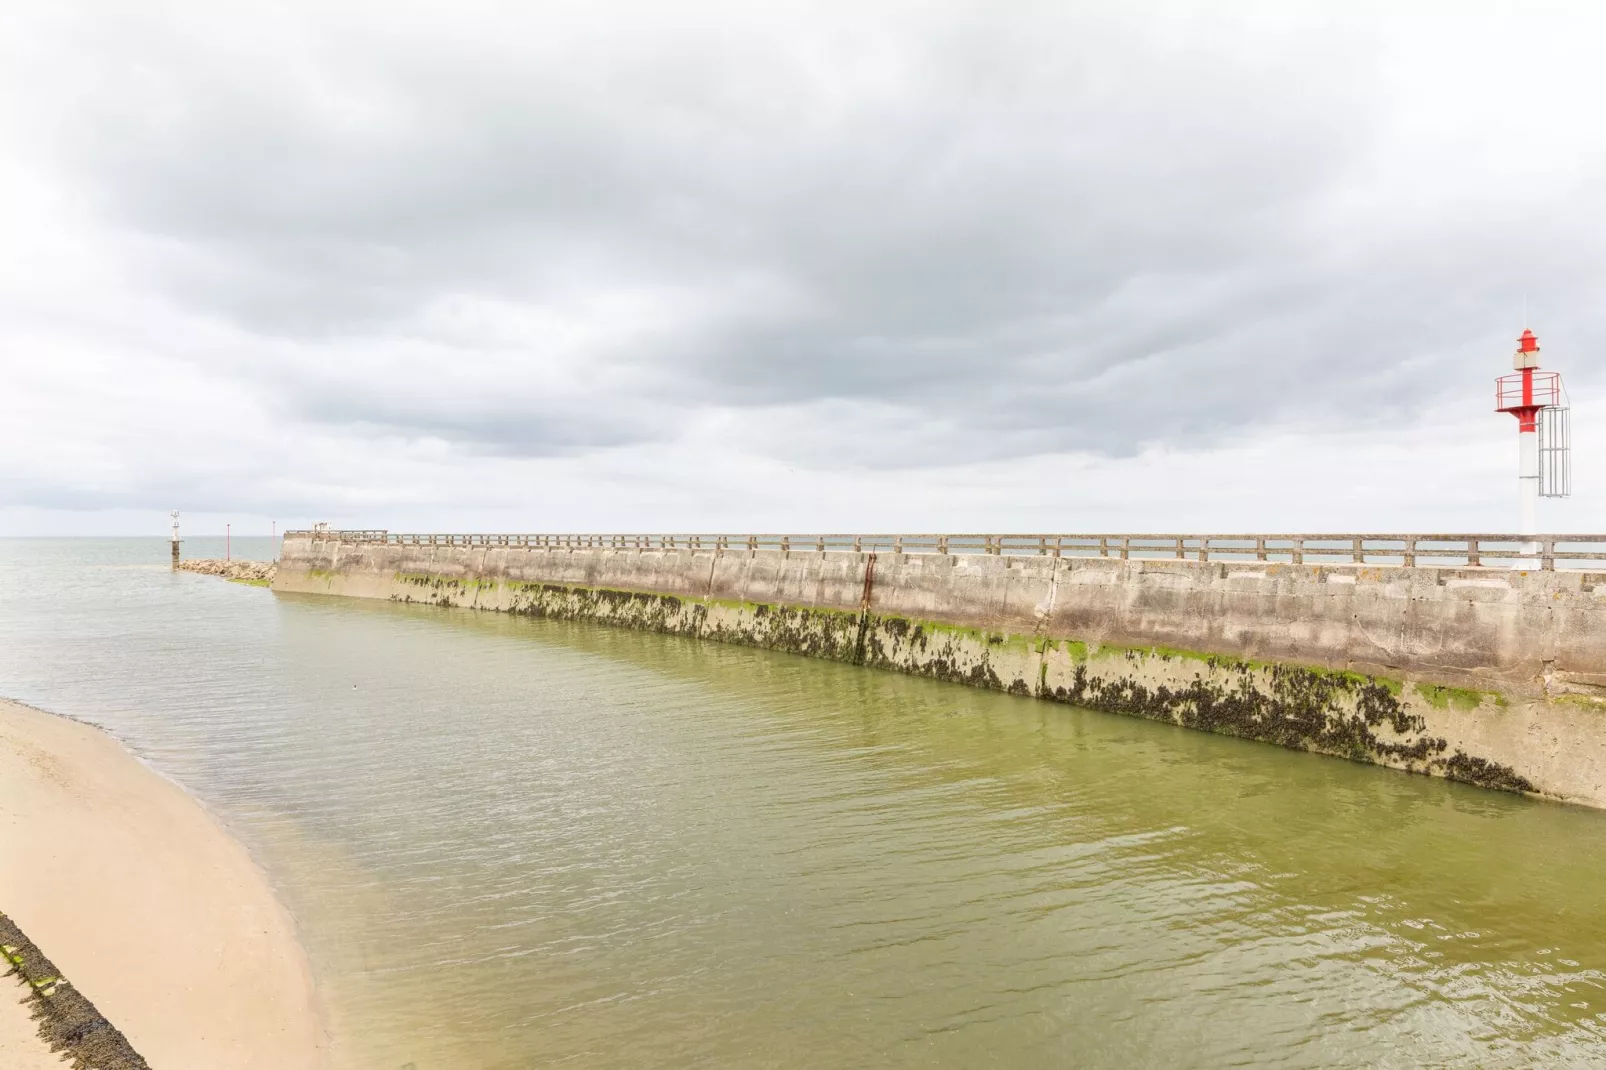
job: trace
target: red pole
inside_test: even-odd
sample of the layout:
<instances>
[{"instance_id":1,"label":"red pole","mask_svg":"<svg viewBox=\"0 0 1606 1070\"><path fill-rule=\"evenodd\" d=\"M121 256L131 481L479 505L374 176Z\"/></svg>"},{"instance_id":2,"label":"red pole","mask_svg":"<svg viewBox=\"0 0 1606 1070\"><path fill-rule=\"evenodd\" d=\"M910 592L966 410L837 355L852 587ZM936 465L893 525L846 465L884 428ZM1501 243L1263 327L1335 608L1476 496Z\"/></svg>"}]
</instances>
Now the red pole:
<instances>
[{"instance_id":1,"label":"red pole","mask_svg":"<svg viewBox=\"0 0 1606 1070\"><path fill-rule=\"evenodd\" d=\"M226 560L231 560L231 524L226 524Z\"/></svg>"}]
</instances>

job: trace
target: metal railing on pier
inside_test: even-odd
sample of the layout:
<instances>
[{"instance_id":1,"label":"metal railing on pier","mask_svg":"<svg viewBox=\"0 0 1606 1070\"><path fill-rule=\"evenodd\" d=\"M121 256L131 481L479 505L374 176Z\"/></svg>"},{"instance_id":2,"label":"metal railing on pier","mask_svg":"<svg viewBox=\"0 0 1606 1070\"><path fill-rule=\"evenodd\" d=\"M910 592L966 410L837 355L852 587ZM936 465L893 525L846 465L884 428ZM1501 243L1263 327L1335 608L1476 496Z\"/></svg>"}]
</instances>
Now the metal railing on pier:
<instances>
[{"instance_id":1,"label":"metal railing on pier","mask_svg":"<svg viewBox=\"0 0 1606 1070\"><path fill-rule=\"evenodd\" d=\"M397 534L382 530L323 530L286 532L285 538L301 537L345 543L413 546L496 547L550 550L597 549L648 551L685 549L884 552L901 553L1019 555L1150 560L1222 561L1464 568L1471 567L1529 568L1539 570L1606 568L1606 535L1422 534L1253 534L1199 535L1143 534L542 534Z\"/></svg>"}]
</instances>

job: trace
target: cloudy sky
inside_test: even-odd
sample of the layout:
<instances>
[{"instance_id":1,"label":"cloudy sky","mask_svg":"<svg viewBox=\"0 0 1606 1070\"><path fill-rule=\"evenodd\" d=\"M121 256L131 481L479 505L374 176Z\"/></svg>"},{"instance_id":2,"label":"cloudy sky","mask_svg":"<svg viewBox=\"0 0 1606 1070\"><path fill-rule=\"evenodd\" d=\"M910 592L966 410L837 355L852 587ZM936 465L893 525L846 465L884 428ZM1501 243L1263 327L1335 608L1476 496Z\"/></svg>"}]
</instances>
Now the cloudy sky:
<instances>
[{"instance_id":1,"label":"cloudy sky","mask_svg":"<svg viewBox=\"0 0 1606 1070\"><path fill-rule=\"evenodd\" d=\"M1113 3L499 3L243 5L11 3L0 16L0 534L162 533L167 509L185 509L195 532L329 522L404 530L1508 531L1516 522L1515 427L1490 401L1526 315L1574 398L1576 497L1541 507L1547 529L1606 531L1606 67L1598 56L1606 25L1587 5L1467 6Z\"/></svg>"}]
</instances>

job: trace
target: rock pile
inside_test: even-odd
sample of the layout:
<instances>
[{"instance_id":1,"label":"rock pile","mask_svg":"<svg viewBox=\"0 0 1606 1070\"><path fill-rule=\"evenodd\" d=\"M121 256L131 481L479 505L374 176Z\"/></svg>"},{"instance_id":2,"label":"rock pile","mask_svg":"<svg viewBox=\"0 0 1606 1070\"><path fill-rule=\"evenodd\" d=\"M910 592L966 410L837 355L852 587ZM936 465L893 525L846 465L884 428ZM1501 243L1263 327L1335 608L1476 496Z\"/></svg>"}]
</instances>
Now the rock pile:
<instances>
[{"instance_id":1,"label":"rock pile","mask_svg":"<svg viewBox=\"0 0 1606 1070\"><path fill-rule=\"evenodd\" d=\"M271 582L276 574L276 562L206 559L181 560L178 567L183 570L218 576L233 580Z\"/></svg>"}]
</instances>

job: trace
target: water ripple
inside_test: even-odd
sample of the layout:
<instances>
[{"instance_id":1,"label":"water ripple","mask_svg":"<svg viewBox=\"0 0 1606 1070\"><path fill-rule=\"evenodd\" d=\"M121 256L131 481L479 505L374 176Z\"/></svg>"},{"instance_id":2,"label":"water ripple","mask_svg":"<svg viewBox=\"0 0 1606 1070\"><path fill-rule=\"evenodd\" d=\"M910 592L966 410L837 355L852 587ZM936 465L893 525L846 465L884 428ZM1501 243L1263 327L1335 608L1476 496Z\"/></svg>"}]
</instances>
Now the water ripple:
<instances>
[{"instance_id":1,"label":"water ripple","mask_svg":"<svg viewBox=\"0 0 1606 1070\"><path fill-rule=\"evenodd\" d=\"M266 865L303 927L335 1028L342 1068L501 1068L539 1066L1581 1066L1606 1064L1606 817L1134 721L756 651L591 627L387 605L290 598L163 569L161 541L0 541L0 693L102 723L221 814Z\"/></svg>"}]
</instances>

